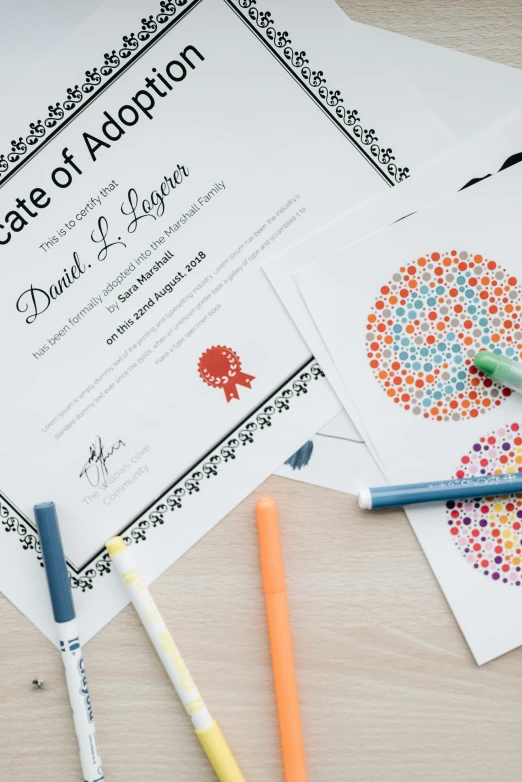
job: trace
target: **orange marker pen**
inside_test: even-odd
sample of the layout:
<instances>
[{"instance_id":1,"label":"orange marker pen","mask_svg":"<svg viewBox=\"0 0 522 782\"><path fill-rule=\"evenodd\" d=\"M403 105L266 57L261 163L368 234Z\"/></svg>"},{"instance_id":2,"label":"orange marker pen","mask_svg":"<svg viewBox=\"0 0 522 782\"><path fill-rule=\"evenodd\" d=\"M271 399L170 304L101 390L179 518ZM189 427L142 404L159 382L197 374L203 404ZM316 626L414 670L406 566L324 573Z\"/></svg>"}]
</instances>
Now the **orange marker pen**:
<instances>
[{"instance_id":1,"label":"orange marker pen","mask_svg":"<svg viewBox=\"0 0 522 782\"><path fill-rule=\"evenodd\" d=\"M266 496L257 502L256 512L260 551L263 586L265 594L266 607L276 696L285 776L286 782L307 782L307 775L296 680L283 563L276 503Z\"/></svg>"}]
</instances>

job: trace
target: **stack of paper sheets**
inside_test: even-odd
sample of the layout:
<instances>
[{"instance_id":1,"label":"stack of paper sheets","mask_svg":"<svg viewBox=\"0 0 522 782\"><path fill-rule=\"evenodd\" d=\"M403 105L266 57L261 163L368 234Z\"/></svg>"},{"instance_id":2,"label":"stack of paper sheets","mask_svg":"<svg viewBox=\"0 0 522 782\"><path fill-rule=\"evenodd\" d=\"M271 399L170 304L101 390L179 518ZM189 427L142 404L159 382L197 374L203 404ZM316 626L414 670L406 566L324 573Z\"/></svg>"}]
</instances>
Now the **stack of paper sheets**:
<instances>
[{"instance_id":1,"label":"stack of paper sheets","mask_svg":"<svg viewBox=\"0 0 522 782\"><path fill-rule=\"evenodd\" d=\"M9 110L0 127L0 244L4 273L0 290L4 394L0 430L2 542L0 549L0 589L51 638L55 637L31 506L45 498L56 500L83 638L90 638L128 602L111 570L103 542L117 533L139 547L140 564L148 582L159 575L284 461L279 473L354 493L363 483L445 477L485 436L499 442L487 457L515 448L516 400L479 393L460 377L472 352L495 328L501 343L519 350L515 240L521 120L516 112L522 93L519 71L352 23L332 0L195 0L110 2L100 7L3 98ZM507 620L520 599L514 549L508 576L465 551L467 544L451 535L445 510L410 515L415 529L479 662L522 642L522 624ZM476 297L490 286L503 301L495 315L469 310L468 289ZM467 308L457 327L445 301L451 281ZM403 301L416 282L415 319ZM432 284L440 317L432 331ZM425 333L438 352L423 355ZM472 180L492 177L456 196ZM452 346L461 346L459 367Z\"/></svg>"}]
</instances>

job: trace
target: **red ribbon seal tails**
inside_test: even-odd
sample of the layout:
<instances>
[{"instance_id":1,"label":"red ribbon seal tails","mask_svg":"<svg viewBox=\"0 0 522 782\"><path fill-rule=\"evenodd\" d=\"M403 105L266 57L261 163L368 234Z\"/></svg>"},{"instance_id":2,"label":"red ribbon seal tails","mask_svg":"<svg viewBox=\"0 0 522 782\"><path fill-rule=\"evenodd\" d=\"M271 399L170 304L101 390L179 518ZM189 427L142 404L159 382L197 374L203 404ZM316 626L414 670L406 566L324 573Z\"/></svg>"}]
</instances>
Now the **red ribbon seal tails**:
<instances>
[{"instance_id":1,"label":"red ribbon seal tails","mask_svg":"<svg viewBox=\"0 0 522 782\"><path fill-rule=\"evenodd\" d=\"M237 354L230 348L218 345L206 350L199 359L198 370L201 378L209 386L223 389L227 402L234 398L239 400L238 385L251 389L251 382L256 378L241 371L241 363Z\"/></svg>"}]
</instances>

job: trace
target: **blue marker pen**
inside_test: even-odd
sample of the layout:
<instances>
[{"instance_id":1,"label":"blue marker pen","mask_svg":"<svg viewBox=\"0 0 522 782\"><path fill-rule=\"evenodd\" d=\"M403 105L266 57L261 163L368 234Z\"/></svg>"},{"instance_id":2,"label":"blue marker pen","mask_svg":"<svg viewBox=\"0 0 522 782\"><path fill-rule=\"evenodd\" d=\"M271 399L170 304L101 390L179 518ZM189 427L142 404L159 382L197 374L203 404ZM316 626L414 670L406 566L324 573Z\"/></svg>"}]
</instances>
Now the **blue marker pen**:
<instances>
[{"instance_id":1,"label":"blue marker pen","mask_svg":"<svg viewBox=\"0 0 522 782\"><path fill-rule=\"evenodd\" d=\"M80 752L80 758L84 782L103 782L104 778L97 741L92 709L79 639L71 590L54 502L38 504L34 508L54 617L56 623L61 654L65 669L66 680Z\"/></svg>"},{"instance_id":2,"label":"blue marker pen","mask_svg":"<svg viewBox=\"0 0 522 782\"><path fill-rule=\"evenodd\" d=\"M359 495L359 506L363 509L371 509L402 506L413 504L485 497L522 493L522 473L470 477L459 479L452 479L440 481L361 489Z\"/></svg>"}]
</instances>

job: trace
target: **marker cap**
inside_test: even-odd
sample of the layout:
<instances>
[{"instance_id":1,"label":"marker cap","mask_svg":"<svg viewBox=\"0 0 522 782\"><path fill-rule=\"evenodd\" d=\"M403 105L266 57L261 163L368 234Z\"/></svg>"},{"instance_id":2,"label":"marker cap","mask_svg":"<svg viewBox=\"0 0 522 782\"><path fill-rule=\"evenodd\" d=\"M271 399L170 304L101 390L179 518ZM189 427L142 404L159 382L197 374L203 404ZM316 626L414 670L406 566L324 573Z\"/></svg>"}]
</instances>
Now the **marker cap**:
<instances>
[{"instance_id":1,"label":"marker cap","mask_svg":"<svg viewBox=\"0 0 522 782\"><path fill-rule=\"evenodd\" d=\"M358 497L359 508L363 509L372 509L372 499L371 492L369 488L361 488Z\"/></svg>"},{"instance_id":2,"label":"marker cap","mask_svg":"<svg viewBox=\"0 0 522 782\"><path fill-rule=\"evenodd\" d=\"M57 517L55 504L51 502L35 505L34 510L42 552L55 622L61 623L69 621L75 618L75 613L68 573Z\"/></svg>"}]
</instances>

